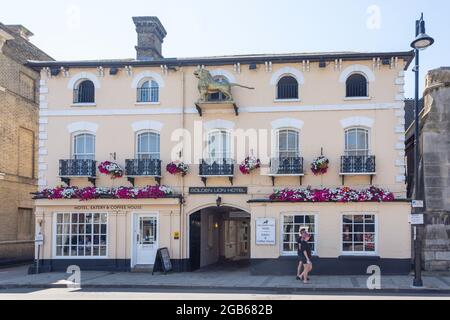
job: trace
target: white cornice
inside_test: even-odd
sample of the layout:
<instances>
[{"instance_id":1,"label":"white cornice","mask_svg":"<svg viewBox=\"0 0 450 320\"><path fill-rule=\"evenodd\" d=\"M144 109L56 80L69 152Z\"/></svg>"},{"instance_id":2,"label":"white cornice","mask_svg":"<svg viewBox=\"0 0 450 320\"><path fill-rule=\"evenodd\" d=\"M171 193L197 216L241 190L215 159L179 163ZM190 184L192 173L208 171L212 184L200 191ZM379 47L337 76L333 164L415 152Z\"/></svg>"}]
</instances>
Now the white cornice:
<instances>
[{"instance_id":1,"label":"white cornice","mask_svg":"<svg viewBox=\"0 0 450 320\"><path fill-rule=\"evenodd\" d=\"M403 103L397 103L378 103L356 104L324 105L308 105L278 106L257 106L239 107L239 113L270 113L293 112L307 112L330 111L345 111L368 110L378 110L399 109L403 107ZM97 108L88 110L74 109L48 109L40 111L40 116L50 117L67 116L107 116L130 115L160 115L181 114L183 109L181 107L175 108L165 108L139 109L131 108L109 109L101 109ZM199 114L195 108L187 108L183 110L185 114Z\"/></svg>"}]
</instances>

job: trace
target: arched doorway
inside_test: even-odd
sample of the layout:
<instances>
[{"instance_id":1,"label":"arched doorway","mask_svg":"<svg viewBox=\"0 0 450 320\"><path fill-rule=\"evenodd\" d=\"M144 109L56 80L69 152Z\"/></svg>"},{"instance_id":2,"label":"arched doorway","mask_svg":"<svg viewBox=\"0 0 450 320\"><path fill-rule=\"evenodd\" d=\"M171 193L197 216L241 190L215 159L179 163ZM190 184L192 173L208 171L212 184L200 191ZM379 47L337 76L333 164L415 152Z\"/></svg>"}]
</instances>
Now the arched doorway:
<instances>
[{"instance_id":1,"label":"arched doorway","mask_svg":"<svg viewBox=\"0 0 450 320\"><path fill-rule=\"evenodd\" d=\"M218 267L224 269L232 269L248 267L250 260L250 214L246 211L228 206L223 206L219 207L210 207L199 210L190 215L189 234L189 251L190 271L206 268L213 268Z\"/></svg>"}]
</instances>

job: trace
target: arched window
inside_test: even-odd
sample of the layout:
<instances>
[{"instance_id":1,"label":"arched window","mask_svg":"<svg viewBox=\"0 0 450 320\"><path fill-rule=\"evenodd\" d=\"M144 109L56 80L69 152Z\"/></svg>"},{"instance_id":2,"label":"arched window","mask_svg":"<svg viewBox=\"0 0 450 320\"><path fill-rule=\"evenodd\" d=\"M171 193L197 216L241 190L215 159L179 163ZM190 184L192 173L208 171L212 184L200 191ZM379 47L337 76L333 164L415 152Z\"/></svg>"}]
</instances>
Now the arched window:
<instances>
[{"instance_id":1,"label":"arched window","mask_svg":"<svg viewBox=\"0 0 450 320\"><path fill-rule=\"evenodd\" d=\"M146 80L142 82L142 83L137 89L137 102L152 102L154 103L159 102L159 86L157 82L153 80Z\"/></svg>"},{"instance_id":2,"label":"arched window","mask_svg":"<svg viewBox=\"0 0 450 320\"><path fill-rule=\"evenodd\" d=\"M345 131L345 156L369 156L369 131L364 128L351 128Z\"/></svg>"},{"instance_id":3,"label":"arched window","mask_svg":"<svg viewBox=\"0 0 450 320\"><path fill-rule=\"evenodd\" d=\"M137 159L160 159L160 134L153 132L144 132L137 135Z\"/></svg>"},{"instance_id":4,"label":"arched window","mask_svg":"<svg viewBox=\"0 0 450 320\"><path fill-rule=\"evenodd\" d=\"M368 95L368 84L367 80L365 76L361 74L352 74L347 78L346 83L346 97L367 97Z\"/></svg>"},{"instance_id":5,"label":"arched window","mask_svg":"<svg viewBox=\"0 0 450 320\"><path fill-rule=\"evenodd\" d=\"M74 90L74 103L94 103L95 101L95 88L94 83L90 80L83 80L77 85L76 86Z\"/></svg>"},{"instance_id":6,"label":"arched window","mask_svg":"<svg viewBox=\"0 0 450 320\"><path fill-rule=\"evenodd\" d=\"M226 96L224 95L220 92L216 92L216 93L209 94L208 99L208 101L222 101L226 100ZM220 76L216 76L212 78L220 83L226 83L230 82L228 80L225 76L218 75Z\"/></svg>"},{"instance_id":7,"label":"arched window","mask_svg":"<svg viewBox=\"0 0 450 320\"><path fill-rule=\"evenodd\" d=\"M298 89L299 85L297 79L292 76L284 76L278 81L277 88L277 99L297 99L299 98Z\"/></svg>"},{"instance_id":8,"label":"arched window","mask_svg":"<svg viewBox=\"0 0 450 320\"><path fill-rule=\"evenodd\" d=\"M74 136L73 145L73 158L83 160L95 160L95 137L93 134L81 133L83 134L78 134Z\"/></svg>"},{"instance_id":9,"label":"arched window","mask_svg":"<svg viewBox=\"0 0 450 320\"><path fill-rule=\"evenodd\" d=\"M294 158L299 157L299 131L292 129L282 129L277 132L277 155L279 159Z\"/></svg>"},{"instance_id":10,"label":"arched window","mask_svg":"<svg viewBox=\"0 0 450 320\"><path fill-rule=\"evenodd\" d=\"M229 132L225 130L214 130L208 134L208 158L217 162L221 162L222 160L231 158L231 136Z\"/></svg>"}]
</instances>

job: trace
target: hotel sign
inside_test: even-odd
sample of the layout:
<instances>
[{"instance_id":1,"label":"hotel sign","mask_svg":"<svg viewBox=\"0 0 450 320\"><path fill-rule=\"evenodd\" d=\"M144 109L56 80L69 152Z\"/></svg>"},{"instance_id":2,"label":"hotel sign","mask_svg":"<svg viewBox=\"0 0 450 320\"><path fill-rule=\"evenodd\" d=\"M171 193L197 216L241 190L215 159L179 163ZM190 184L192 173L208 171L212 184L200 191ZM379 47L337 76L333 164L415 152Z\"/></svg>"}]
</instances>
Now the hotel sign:
<instances>
[{"instance_id":1,"label":"hotel sign","mask_svg":"<svg viewBox=\"0 0 450 320\"><path fill-rule=\"evenodd\" d=\"M276 222L274 218L257 218L256 221L256 244L259 245L275 245L276 243Z\"/></svg>"},{"instance_id":2,"label":"hotel sign","mask_svg":"<svg viewBox=\"0 0 450 320\"><path fill-rule=\"evenodd\" d=\"M76 206L75 205L74 210L138 210L142 209L142 205L83 205L81 206Z\"/></svg>"},{"instance_id":3,"label":"hotel sign","mask_svg":"<svg viewBox=\"0 0 450 320\"><path fill-rule=\"evenodd\" d=\"M195 195L206 194L247 194L248 192L248 188L246 187L190 187L189 190L189 194Z\"/></svg>"}]
</instances>

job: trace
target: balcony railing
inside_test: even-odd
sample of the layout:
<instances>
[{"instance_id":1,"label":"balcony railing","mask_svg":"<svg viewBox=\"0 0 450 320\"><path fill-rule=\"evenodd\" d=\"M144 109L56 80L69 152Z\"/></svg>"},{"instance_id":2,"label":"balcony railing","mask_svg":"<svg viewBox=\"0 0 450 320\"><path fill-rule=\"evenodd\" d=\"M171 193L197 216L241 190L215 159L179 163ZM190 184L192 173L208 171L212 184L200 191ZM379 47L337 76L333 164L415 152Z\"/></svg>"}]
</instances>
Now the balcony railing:
<instances>
[{"instance_id":1,"label":"balcony railing","mask_svg":"<svg viewBox=\"0 0 450 320\"><path fill-rule=\"evenodd\" d=\"M137 88L137 102L139 103L143 103L148 102L155 103L159 102L159 88L157 87L152 87L148 88Z\"/></svg>"},{"instance_id":2,"label":"balcony railing","mask_svg":"<svg viewBox=\"0 0 450 320\"><path fill-rule=\"evenodd\" d=\"M340 169L341 174L364 174L373 175L376 171L375 160L375 156L342 156L341 159L341 171Z\"/></svg>"},{"instance_id":3,"label":"balcony railing","mask_svg":"<svg viewBox=\"0 0 450 320\"><path fill-rule=\"evenodd\" d=\"M287 158L272 158L270 164L270 175L303 175L303 157L289 157Z\"/></svg>"},{"instance_id":4,"label":"balcony railing","mask_svg":"<svg viewBox=\"0 0 450 320\"><path fill-rule=\"evenodd\" d=\"M199 168L199 176L234 176L234 164L232 159L202 159Z\"/></svg>"},{"instance_id":5,"label":"balcony railing","mask_svg":"<svg viewBox=\"0 0 450 320\"><path fill-rule=\"evenodd\" d=\"M59 176L62 177L90 177L88 178L96 177L96 160L78 159L70 159L68 160L59 160Z\"/></svg>"},{"instance_id":6,"label":"balcony railing","mask_svg":"<svg viewBox=\"0 0 450 320\"><path fill-rule=\"evenodd\" d=\"M159 159L126 159L125 171L127 176L132 177L146 177L144 176L153 177L161 177L161 165L162 161Z\"/></svg>"}]
</instances>

